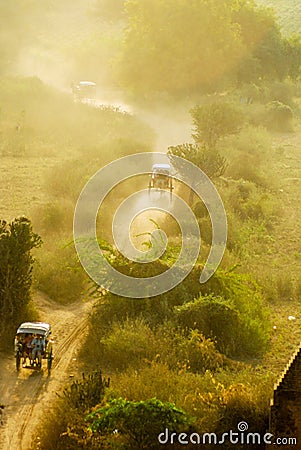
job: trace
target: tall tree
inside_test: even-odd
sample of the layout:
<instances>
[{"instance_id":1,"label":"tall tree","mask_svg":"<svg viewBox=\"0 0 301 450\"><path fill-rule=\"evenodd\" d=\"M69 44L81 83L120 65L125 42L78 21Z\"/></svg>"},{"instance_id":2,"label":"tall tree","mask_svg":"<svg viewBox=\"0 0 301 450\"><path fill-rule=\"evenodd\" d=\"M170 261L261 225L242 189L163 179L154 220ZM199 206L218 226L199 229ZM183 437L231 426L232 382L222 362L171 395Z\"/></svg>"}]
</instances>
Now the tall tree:
<instances>
[{"instance_id":1,"label":"tall tree","mask_svg":"<svg viewBox=\"0 0 301 450\"><path fill-rule=\"evenodd\" d=\"M123 51L119 65L120 69L119 77L122 84L133 90L137 94L148 95L154 92L189 93L203 89L214 88L224 82L240 55L240 46L239 29L236 24L232 23L231 12L231 4L233 0L220 0L217 5L216 0L190 0L189 2L181 0L130 0L125 4L128 21L128 25L125 36Z\"/></svg>"},{"instance_id":2,"label":"tall tree","mask_svg":"<svg viewBox=\"0 0 301 450\"><path fill-rule=\"evenodd\" d=\"M3 332L5 326L10 326L16 322L25 310L30 300L30 292L32 281L32 272L34 259L31 253L32 249L40 246L42 242L41 237L33 232L30 220L24 217L16 219L9 224L5 220L0 221L0 319L0 336Z\"/></svg>"},{"instance_id":3,"label":"tall tree","mask_svg":"<svg viewBox=\"0 0 301 450\"><path fill-rule=\"evenodd\" d=\"M118 76L120 84L137 96L150 97L155 93L167 93L171 95L190 95L219 90L245 82L255 82L259 79L283 79L292 72L296 74L299 70L299 62L300 46L296 40L288 40L283 37L272 10L258 7L253 0L174 0L128 0L125 4L125 17L128 21L118 66Z\"/></svg>"}]
</instances>

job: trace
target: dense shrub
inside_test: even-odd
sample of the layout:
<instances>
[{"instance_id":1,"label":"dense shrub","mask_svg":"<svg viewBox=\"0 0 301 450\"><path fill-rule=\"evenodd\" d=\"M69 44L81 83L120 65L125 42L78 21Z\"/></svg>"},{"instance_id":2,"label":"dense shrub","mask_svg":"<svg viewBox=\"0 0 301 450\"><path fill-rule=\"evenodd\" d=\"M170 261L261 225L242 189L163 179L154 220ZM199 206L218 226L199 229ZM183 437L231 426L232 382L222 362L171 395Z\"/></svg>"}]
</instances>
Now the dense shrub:
<instances>
[{"instance_id":1,"label":"dense shrub","mask_svg":"<svg viewBox=\"0 0 301 450\"><path fill-rule=\"evenodd\" d=\"M268 338L268 327L267 312L263 305L261 294L259 288L248 278L230 271L226 273L219 269L215 274L208 282L201 286L201 291L202 295L197 299L184 304L176 308L176 315L181 326L187 329L192 328L197 329L207 337L212 338L217 340L217 348L221 351L229 355L252 355L261 354L266 347Z\"/></svg>"},{"instance_id":2,"label":"dense shrub","mask_svg":"<svg viewBox=\"0 0 301 450\"><path fill-rule=\"evenodd\" d=\"M167 319L171 318L173 314L173 307L182 303L192 298L199 292L200 285L199 280L193 284L184 281L170 291L160 295L150 298L143 298L135 299L118 296L107 292L105 296L101 296L102 292L96 286L96 296L100 299L95 308L92 323L93 327L97 328L100 324L104 330L108 329L114 321L118 321L122 322L127 318L141 318L152 327L162 323ZM167 251L166 260L158 260L148 264L130 263L122 258L117 257L112 259L112 263L116 269L125 274L130 276L145 277L150 277L169 269L174 262L171 258L174 258L174 253ZM95 289L94 283L91 290ZM111 253L114 258L115 253Z\"/></svg>"},{"instance_id":3,"label":"dense shrub","mask_svg":"<svg viewBox=\"0 0 301 450\"><path fill-rule=\"evenodd\" d=\"M273 195L253 182L242 180L231 183L227 191L225 203L228 207L228 212L230 208L238 217L244 221L251 219L260 222L264 222L271 225L278 221L279 208Z\"/></svg>"},{"instance_id":4,"label":"dense shrub","mask_svg":"<svg viewBox=\"0 0 301 450\"><path fill-rule=\"evenodd\" d=\"M213 148L221 137L232 134L237 133L243 124L243 117L237 105L229 103L216 102L216 103L195 106L191 111L195 132L193 136L197 143L204 143Z\"/></svg>"},{"instance_id":5,"label":"dense shrub","mask_svg":"<svg viewBox=\"0 0 301 450\"><path fill-rule=\"evenodd\" d=\"M178 408L173 404L167 402L163 402L155 398L148 400L133 402L120 398L111 400L108 404L99 408L95 411L88 415L86 419L90 425L89 428L93 433L97 433L101 436L106 435L115 446L121 445L133 449L145 449L158 448L158 435L168 428L169 432L180 432L188 429L192 422L192 418L187 415L184 411ZM117 434L116 436L112 438L113 431Z\"/></svg>"},{"instance_id":6,"label":"dense shrub","mask_svg":"<svg viewBox=\"0 0 301 450\"><path fill-rule=\"evenodd\" d=\"M116 398L121 396L133 401L146 400L156 393L157 398L174 403L179 407L184 409L187 413L195 417L195 427L200 432L210 432L214 430L218 433L229 431L230 426L227 430L227 425L236 424L232 429L236 429L238 421L245 419L253 429L261 429L262 419L268 417L270 397L273 389L273 379L270 374L264 375L248 367L238 371L220 371L213 374L208 371L200 375L183 370L178 372L172 371L160 363L155 363L140 370L131 369L116 376L114 384L110 389L108 393ZM247 415L250 411L249 421ZM237 414L242 413L242 418Z\"/></svg>"},{"instance_id":7,"label":"dense shrub","mask_svg":"<svg viewBox=\"0 0 301 450\"><path fill-rule=\"evenodd\" d=\"M39 290L43 291L51 298L63 304L77 300L81 297L85 288L86 276L78 260L74 247L71 245L67 245L61 242L55 242L50 244L46 244L42 255L38 258L38 263L35 269L35 283Z\"/></svg>"},{"instance_id":8,"label":"dense shrub","mask_svg":"<svg viewBox=\"0 0 301 450\"><path fill-rule=\"evenodd\" d=\"M103 334L103 328L91 329L88 337L89 347L85 351L85 356L89 358L93 356L94 363L99 365L104 363L106 367L116 370L124 370L130 367L139 368L149 364L153 361L159 361L167 365L173 370L183 369L195 372L204 372L207 370L216 370L221 367L226 367L230 362L225 359L216 349L214 344L210 339L206 339L203 335L196 331L192 331L186 334L175 328L172 323L166 323L153 331L142 319L138 319L132 320L128 319L122 323L117 322L112 324L112 329Z\"/></svg>"},{"instance_id":9,"label":"dense shrub","mask_svg":"<svg viewBox=\"0 0 301 450\"><path fill-rule=\"evenodd\" d=\"M197 300L185 304L177 308L177 319L180 326L185 329L197 329L207 337L216 340L218 349L228 355L237 353L241 344L242 320L238 312L232 307L220 298L211 297L201 297Z\"/></svg>"},{"instance_id":10,"label":"dense shrub","mask_svg":"<svg viewBox=\"0 0 301 450\"><path fill-rule=\"evenodd\" d=\"M181 164L173 156L180 157L187 160L191 162L201 169L208 177L213 178L219 177L224 174L227 164L226 159L218 153L216 149L210 148L207 144L203 145L195 144L184 144L180 145L174 146L169 147L168 151L168 155L170 159L173 166L181 173Z\"/></svg>"},{"instance_id":11,"label":"dense shrub","mask_svg":"<svg viewBox=\"0 0 301 450\"><path fill-rule=\"evenodd\" d=\"M279 101L272 101L267 106L267 114L266 123L269 128L273 130L280 131L292 131L292 121L294 117L293 111L291 107Z\"/></svg>"},{"instance_id":12,"label":"dense shrub","mask_svg":"<svg viewBox=\"0 0 301 450\"><path fill-rule=\"evenodd\" d=\"M43 204L38 207L36 207L33 213L33 221L36 225L37 228L42 235L64 235L65 233L69 233L72 228L73 219L74 211L74 206L72 202L68 200L63 199L59 200L55 200L55 201Z\"/></svg>"},{"instance_id":13,"label":"dense shrub","mask_svg":"<svg viewBox=\"0 0 301 450\"><path fill-rule=\"evenodd\" d=\"M259 101L265 104L270 102L277 101L290 106L293 107L294 103L293 99L296 94L296 85L293 84L288 80L282 81L266 82L261 84L260 89L260 94Z\"/></svg>"},{"instance_id":14,"label":"dense shrub","mask_svg":"<svg viewBox=\"0 0 301 450\"><path fill-rule=\"evenodd\" d=\"M105 361L107 366L117 369L123 370L129 366L134 367L138 367L146 360L150 360L156 356L157 344L153 331L142 320L136 319L135 321L127 320L122 324L117 322L113 324L111 331L99 338L99 344L92 350L99 361Z\"/></svg>"},{"instance_id":15,"label":"dense shrub","mask_svg":"<svg viewBox=\"0 0 301 450\"><path fill-rule=\"evenodd\" d=\"M107 383L107 381L103 379L101 371L95 371L87 375L86 377L84 373L82 380L74 380L70 385L63 390L61 397L64 401L70 408L84 412L88 410L101 402L104 396L105 392L105 386Z\"/></svg>"},{"instance_id":16,"label":"dense shrub","mask_svg":"<svg viewBox=\"0 0 301 450\"><path fill-rule=\"evenodd\" d=\"M228 163L225 174L235 179L242 179L253 182L261 186L271 186L271 181L266 167L270 159L271 145L271 139L267 131L261 126L248 126L241 129L239 133L235 136L229 136L225 138L220 142L218 147L221 154L225 156Z\"/></svg>"},{"instance_id":17,"label":"dense shrub","mask_svg":"<svg viewBox=\"0 0 301 450\"><path fill-rule=\"evenodd\" d=\"M88 412L94 407L102 402L105 394L105 388L109 385L109 380L104 379L100 371L95 371L85 377L84 373L82 380L73 380L63 391L58 397L53 406L49 411L47 415L43 416L37 430L37 434L34 437L34 448L42 448L46 450L62 450L67 448L73 450L80 448L90 448L91 440L84 419Z\"/></svg>"}]
</instances>

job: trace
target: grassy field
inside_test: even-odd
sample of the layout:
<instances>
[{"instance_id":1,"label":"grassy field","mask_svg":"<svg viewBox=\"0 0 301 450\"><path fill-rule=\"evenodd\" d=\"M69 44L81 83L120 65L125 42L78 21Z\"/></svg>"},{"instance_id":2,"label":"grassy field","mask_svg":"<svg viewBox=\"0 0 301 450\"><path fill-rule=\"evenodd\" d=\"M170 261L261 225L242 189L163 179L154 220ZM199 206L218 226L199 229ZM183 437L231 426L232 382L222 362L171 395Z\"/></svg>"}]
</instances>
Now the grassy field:
<instances>
[{"instance_id":1,"label":"grassy field","mask_svg":"<svg viewBox=\"0 0 301 450\"><path fill-rule=\"evenodd\" d=\"M273 229L264 238L264 250L255 251L244 262L243 271L251 273L256 278L271 289L269 303L271 322L277 328L272 336L270 349L262 362L263 366L273 370L275 375L281 371L289 357L301 340L301 285L299 277L301 266L301 250L300 246L301 226L301 206L299 200L301 177L301 125L297 124L293 133L272 133L272 167L269 167L269 173L273 173L277 183L277 188L274 195L277 200L278 214L278 219ZM61 167L74 161L74 154L67 151L63 152L59 151L49 156L1 156L0 217L8 221L19 215L34 216L36 221L41 222L43 218L38 215L44 205L54 201L53 193L49 192L49 185L46 181L50 174L59 173ZM288 320L288 316L294 316L296 320Z\"/></svg>"},{"instance_id":2,"label":"grassy field","mask_svg":"<svg viewBox=\"0 0 301 450\"><path fill-rule=\"evenodd\" d=\"M237 421L247 411L254 409L254 421L264 427L261 417L267 417L273 387L301 340L301 285L300 281L301 259L301 205L299 201L301 176L301 126L298 107L295 99L295 120L290 132L267 131L260 127L242 129L242 134L229 136L230 154L238 166L245 168L246 149L238 150L243 141L253 156L252 162L264 177L264 186L246 179L225 178L217 182L226 202L226 212L233 221L229 236L235 248L226 252L220 284L211 284L214 295L226 297L228 285L230 300L240 305L242 310L237 327L229 325L236 316L227 314L233 310L221 309L216 332L229 332L216 339L218 347L209 339L205 340L192 331L190 337L177 333L167 321L160 324L159 315L164 315L164 305L177 305L177 300L190 302L195 291L195 279L166 293L165 303L153 302L151 298L140 304L144 318L131 319L131 303L136 308L132 300L108 295L99 299L99 305L107 304L103 317L93 314L90 319L89 345L77 356L82 371L93 370L99 366L113 378L109 396L142 401L153 397L172 402L197 418L199 429L212 430L213 423L217 424L224 408L229 406L229 420ZM35 253L34 287L55 302L71 308L80 300L89 298L86 278L72 245L72 221L74 206L82 185L97 169L118 156L152 149L153 133L138 117L111 109L93 108L74 103L62 93L46 89L35 80L24 80L17 88L25 90L26 116L23 121L23 104L11 81L10 88L16 102L7 101L7 116L1 123L2 140L0 159L0 219L9 220L24 214L33 220L34 230L41 234L44 244ZM273 210L273 221L266 209L258 216L248 216L243 220L239 215L239 187L250 187L248 203L258 211L265 205ZM45 425L41 442L54 442L58 426L67 415L54 409L53 415L48 417L55 427ZM250 288L244 276L256 281L260 287ZM234 342L233 353L222 344L229 339ZM173 320L180 308L173 308ZM107 208L113 209L116 198ZM153 320L153 329L146 320ZM93 326L100 333L93 335ZM226 272L236 264L240 267ZM215 301L211 296L209 309ZM8 88L2 95L9 96ZM250 324L241 329L242 323ZM106 228L103 220L100 228Z\"/></svg>"}]
</instances>

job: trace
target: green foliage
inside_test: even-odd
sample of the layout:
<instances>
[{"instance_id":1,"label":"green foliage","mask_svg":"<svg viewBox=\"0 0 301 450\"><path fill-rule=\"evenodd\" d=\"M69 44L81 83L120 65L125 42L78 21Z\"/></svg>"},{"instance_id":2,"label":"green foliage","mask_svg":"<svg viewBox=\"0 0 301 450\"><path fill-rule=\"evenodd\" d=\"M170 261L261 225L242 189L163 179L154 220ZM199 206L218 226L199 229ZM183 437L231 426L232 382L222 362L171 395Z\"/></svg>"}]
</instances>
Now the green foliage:
<instances>
[{"instance_id":1,"label":"green foliage","mask_svg":"<svg viewBox=\"0 0 301 450\"><path fill-rule=\"evenodd\" d=\"M272 148L270 135L262 126L258 127L248 125L240 130L238 134L234 136L227 136L218 144L218 151L226 158L228 163L225 174L227 176L237 180L244 180L255 183L259 186L271 186L271 182L267 168L271 157L270 156ZM245 186L250 188L250 184L246 182ZM235 193L240 197L239 191ZM253 187L252 193L256 194ZM229 193L232 190L230 185ZM238 188L240 189L247 189L246 188Z\"/></svg>"},{"instance_id":2,"label":"green foliage","mask_svg":"<svg viewBox=\"0 0 301 450\"><path fill-rule=\"evenodd\" d=\"M108 293L102 296L102 291L93 283L91 289L91 294L100 300L91 319L94 327L98 327L99 322L105 331L115 321L123 322L125 318L142 318L152 327L157 325L172 317L174 306L182 303L187 299L199 292L200 285L198 280L193 286L188 283L181 283L172 290L160 295L150 298L135 299L123 297ZM109 249L107 252L113 266L122 273L130 276L143 277L152 277L169 269L174 262L174 257L175 253L171 250L171 260L161 259L148 264L142 264L130 262L120 255Z\"/></svg>"},{"instance_id":3,"label":"green foliage","mask_svg":"<svg viewBox=\"0 0 301 450\"><path fill-rule=\"evenodd\" d=\"M60 240L59 243L55 242L51 244L46 245L43 253L38 259L38 263L35 270L35 283L39 290L43 291L51 298L60 303L65 304L77 300L84 292L86 280L86 276L80 264L74 247L70 245L62 244Z\"/></svg>"},{"instance_id":4,"label":"green foliage","mask_svg":"<svg viewBox=\"0 0 301 450\"><path fill-rule=\"evenodd\" d=\"M156 0L140 2L132 1L126 2L125 13L127 24L121 55L117 64L117 76L120 82L124 86L138 98L144 97L150 99L156 93L166 93L172 96L190 96L196 93L220 90L228 86L236 87L238 83L255 82L261 79L273 80L277 79L281 80L288 76L295 78L300 71L301 46L298 37L286 38L281 35L280 29L271 10L257 6L255 2L228 0L221 1L217 12L215 2L202 0L187 3L179 1Z\"/></svg>"},{"instance_id":5,"label":"green foliage","mask_svg":"<svg viewBox=\"0 0 301 450\"><path fill-rule=\"evenodd\" d=\"M267 226L272 227L278 220L277 216L279 209L275 201L275 198L270 193L251 182L240 180L229 186L228 193L225 202L228 208L228 211L232 210L235 214L238 220L237 226L240 224L240 220L247 221L253 220L259 223L263 223Z\"/></svg>"},{"instance_id":6,"label":"green foliage","mask_svg":"<svg viewBox=\"0 0 301 450\"><path fill-rule=\"evenodd\" d=\"M83 373L83 377L81 381L77 380L73 381L69 387L64 389L62 395L60 396L68 407L72 409L79 410L83 412L87 411L101 402L104 396L105 392L105 386L107 383L107 381L103 379L101 371L95 371L91 373L86 377Z\"/></svg>"},{"instance_id":7,"label":"green foliage","mask_svg":"<svg viewBox=\"0 0 301 450\"><path fill-rule=\"evenodd\" d=\"M191 111L195 132L193 136L197 143L204 143L213 149L221 137L231 134L237 133L243 124L243 118L240 111L236 105L224 102L213 103L195 106Z\"/></svg>"},{"instance_id":8,"label":"green foliage","mask_svg":"<svg viewBox=\"0 0 301 450\"><path fill-rule=\"evenodd\" d=\"M217 10L214 1L183 2L179 0L156 0L143 2L129 1L126 5L126 10L128 25L125 36L123 52L119 64L119 78L122 84L141 97L157 92L166 92L179 95L198 91L222 84L227 75L229 67L234 65L238 58L238 50L240 45L237 27L231 23L231 0L221 1Z\"/></svg>"},{"instance_id":9,"label":"green foliage","mask_svg":"<svg viewBox=\"0 0 301 450\"><path fill-rule=\"evenodd\" d=\"M260 101L263 103L267 103L277 101L292 107L294 106L294 97L296 94L296 85L288 80L286 82L274 81L275 82L266 83L263 85L261 90L262 94Z\"/></svg>"},{"instance_id":10,"label":"green foliage","mask_svg":"<svg viewBox=\"0 0 301 450\"><path fill-rule=\"evenodd\" d=\"M188 323L183 322L183 326L187 328L196 328L207 337L213 338L217 338L217 348L229 354L252 355L261 354L266 347L268 340L268 334L269 324L267 318L267 311L263 305L262 295L259 288L248 276L235 273L234 267L233 270L224 271L220 269L200 288L201 296L197 299L186 303L176 309L177 316L183 317L187 316ZM194 269L191 274L187 277L187 282L193 284L194 277L200 276L198 270ZM228 319L230 324L236 323L235 327L228 327L227 323L223 323L225 314Z\"/></svg>"},{"instance_id":11,"label":"green foliage","mask_svg":"<svg viewBox=\"0 0 301 450\"><path fill-rule=\"evenodd\" d=\"M113 323L111 331L101 336L98 335L99 342L96 350L97 354L97 359L100 361L107 361L107 365L116 369L123 370L129 366L138 367L145 361L154 358L157 350L156 345L156 341L154 333L144 321L140 319L132 320L127 319L123 324L117 322Z\"/></svg>"},{"instance_id":12,"label":"green foliage","mask_svg":"<svg viewBox=\"0 0 301 450\"><path fill-rule=\"evenodd\" d=\"M116 430L117 433L126 438L126 448L148 449L158 447L158 435L168 428L170 432L178 432L187 429L192 423L192 418L188 416L185 412L173 404L161 401L155 398L143 401L133 402L121 398L111 400L109 404L99 408L94 412L88 415L86 419L90 423L89 428L95 433L110 435Z\"/></svg>"},{"instance_id":13,"label":"green foliage","mask_svg":"<svg viewBox=\"0 0 301 450\"><path fill-rule=\"evenodd\" d=\"M216 340L218 348L223 352L229 355L237 354L238 348L241 344L241 338L242 320L238 312L226 302L219 298L215 298L211 297L201 297L193 302L187 303L176 309L178 322L183 329L197 329L207 337Z\"/></svg>"},{"instance_id":14,"label":"green foliage","mask_svg":"<svg viewBox=\"0 0 301 450\"><path fill-rule=\"evenodd\" d=\"M259 371L247 367L238 371L220 371L214 374L208 372L200 375L188 372L184 370L177 372L168 369L165 365L155 363L150 366L146 367L139 371L132 369L117 375L114 384L111 389L111 395L126 397L129 401L146 400L155 392L157 397L165 401L172 402L189 414L195 417L195 427L200 433L216 431L218 433L229 431L232 427L226 428L228 424L235 423L234 430L237 426L237 421L244 418L253 429L261 429L262 419L268 417L269 411L269 402L273 389L273 379L270 374L264 375ZM239 416L238 411L244 416ZM250 412L249 421L247 416Z\"/></svg>"},{"instance_id":15,"label":"green foliage","mask_svg":"<svg viewBox=\"0 0 301 450\"><path fill-rule=\"evenodd\" d=\"M174 167L180 171L181 171L181 167L179 167L179 163L173 156L181 157L193 163L202 170L211 178L219 177L225 172L226 166L226 162L225 158L220 155L216 150L211 149L205 144L201 145L197 144L183 144L175 146L170 146L167 153Z\"/></svg>"},{"instance_id":16,"label":"green foliage","mask_svg":"<svg viewBox=\"0 0 301 450\"><path fill-rule=\"evenodd\" d=\"M46 450L62 450L67 448L73 450L80 448L94 448L91 439L90 433L87 433L87 428L84 418L91 409L103 401L106 387L109 385L109 380L104 379L100 371L95 371L86 376L83 374L82 380L74 380L62 392L49 410L47 414L42 417L38 427L38 434L35 436L34 443L35 448L42 448Z\"/></svg>"},{"instance_id":17,"label":"green foliage","mask_svg":"<svg viewBox=\"0 0 301 450\"><path fill-rule=\"evenodd\" d=\"M278 131L292 131L292 120L294 116L292 109L287 105L284 104L279 101L273 101L267 105L267 112L268 116L267 121L267 125L272 129Z\"/></svg>"},{"instance_id":18,"label":"green foliage","mask_svg":"<svg viewBox=\"0 0 301 450\"><path fill-rule=\"evenodd\" d=\"M31 251L41 246L42 241L39 235L33 232L30 220L24 217L20 217L8 224L5 220L0 221L0 315L1 319L0 324L0 336L9 336L11 339L11 330L17 326L22 317L25 314L31 298L32 273L34 260Z\"/></svg>"},{"instance_id":19,"label":"green foliage","mask_svg":"<svg viewBox=\"0 0 301 450\"><path fill-rule=\"evenodd\" d=\"M186 340L182 338L179 347L179 354L183 353L183 357L185 354L185 360L182 356L184 363L187 359L187 371L198 373L204 373L208 370L213 372L231 365L230 361L227 361L217 349L215 343L211 339L207 338L197 330L191 330ZM185 367L182 361L177 362L180 367Z\"/></svg>"},{"instance_id":20,"label":"green foliage","mask_svg":"<svg viewBox=\"0 0 301 450\"><path fill-rule=\"evenodd\" d=\"M245 54L242 59L238 72L238 81L249 82L257 79L272 80L270 79L282 80L289 76L295 79L298 72L300 75L300 61L301 55L300 36L294 36L287 38L282 36L279 25L276 22L275 17L271 9L255 6L252 2L240 1L237 9L234 14L234 19L240 25L242 41L245 49Z\"/></svg>"},{"instance_id":21,"label":"green foliage","mask_svg":"<svg viewBox=\"0 0 301 450\"><path fill-rule=\"evenodd\" d=\"M136 443L135 439L145 439L147 434L149 441L146 448L150 448L159 433L163 431L165 422L170 417L176 418L176 422L167 426L171 430L196 431L200 433L211 432L221 433L237 426L237 419L246 420L252 430L260 431L263 424L268 416L269 400L272 394L273 384L270 374L263 375L261 371L253 370L249 367L236 372L222 371L213 375L208 371L201 375L188 372L184 369L177 371L171 370L161 363L153 363L138 370L134 368L114 376L114 385L105 391L109 400L104 398L101 404L92 409L86 420L87 415L81 408L78 414L63 395L57 403L54 416L52 410L42 419L44 427L43 431L39 431L41 445L44 450L88 448L94 450L102 448L143 448L144 442ZM90 430L95 424L95 431ZM131 432L134 425L135 431Z\"/></svg>"},{"instance_id":22,"label":"green foliage","mask_svg":"<svg viewBox=\"0 0 301 450\"><path fill-rule=\"evenodd\" d=\"M213 371L230 364L216 349L214 343L199 333L193 331L186 335L174 327L172 323L167 322L155 329L151 329L147 323L142 319L127 319L123 323L115 322L112 324L111 329L104 333L103 329L97 328L91 328L87 341L90 346L85 351L83 356L91 358L93 352L93 360L99 362L106 361L106 366L114 370L121 371L131 367L138 369L139 368L149 364L153 361L159 361L167 365L172 369L186 368L186 370L197 372Z\"/></svg>"}]
</instances>

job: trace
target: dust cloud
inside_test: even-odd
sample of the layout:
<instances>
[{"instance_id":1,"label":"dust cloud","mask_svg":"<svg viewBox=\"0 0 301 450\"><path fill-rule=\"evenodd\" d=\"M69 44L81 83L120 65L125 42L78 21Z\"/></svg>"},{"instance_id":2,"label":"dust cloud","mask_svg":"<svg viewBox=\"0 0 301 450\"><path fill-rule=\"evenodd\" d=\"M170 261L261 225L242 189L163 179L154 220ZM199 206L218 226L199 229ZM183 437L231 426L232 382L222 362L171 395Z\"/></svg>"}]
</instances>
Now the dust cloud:
<instances>
[{"instance_id":1,"label":"dust cloud","mask_svg":"<svg viewBox=\"0 0 301 450\"><path fill-rule=\"evenodd\" d=\"M19 33L20 37L11 69L11 75L30 77L37 77L47 84L59 90L72 95L71 85L82 80L94 81L97 85L97 99L93 106L98 107L102 105L110 106L124 112L136 115L153 129L156 134L155 147L149 150L166 151L169 146L185 142L191 142L191 119L186 105L175 106L174 100L169 106L169 100L163 99L160 107L156 101L140 104L134 103L128 92L119 86L114 75L114 69L118 55L120 42L125 24L119 21L105 21L105 10L103 16L95 14L96 2L91 0L83 3L77 0L73 2L66 0L62 2L46 0L40 7L32 5L19 11L18 15L21 26ZM13 11L7 12L12 16ZM9 22L13 17L8 17ZM14 26L11 31L13 35Z\"/></svg>"}]
</instances>

